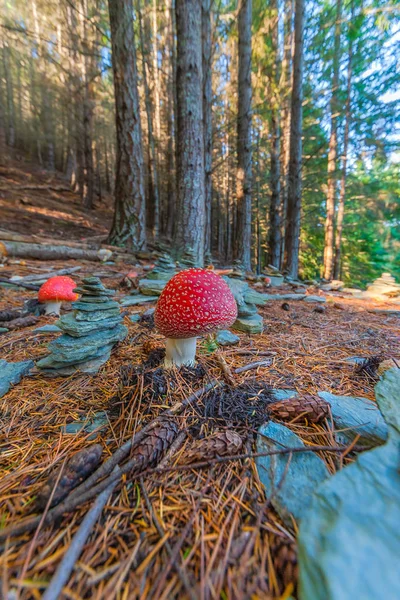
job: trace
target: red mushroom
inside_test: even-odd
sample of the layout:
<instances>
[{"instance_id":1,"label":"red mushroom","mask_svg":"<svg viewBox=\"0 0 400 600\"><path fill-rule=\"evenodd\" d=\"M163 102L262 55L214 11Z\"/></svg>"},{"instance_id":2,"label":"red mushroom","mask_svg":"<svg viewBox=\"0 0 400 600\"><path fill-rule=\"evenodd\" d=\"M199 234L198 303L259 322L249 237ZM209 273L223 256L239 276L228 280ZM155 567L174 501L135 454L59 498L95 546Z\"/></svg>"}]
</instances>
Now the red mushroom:
<instances>
[{"instance_id":1,"label":"red mushroom","mask_svg":"<svg viewBox=\"0 0 400 600\"><path fill-rule=\"evenodd\" d=\"M70 302L77 300L78 295L72 291L76 288L76 283L70 277L64 276L57 276L48 279L40 288L38 294L38 301L46 304L45 314L53 314L60 315L61 302L66 301Z\"/></svg>"},{"instance_id":2,"label":"red mushroom","mask_svg":"<svg viewBox=\"0 0 400 600\"><path fill-rule=\"evenodd\" d=\"M165 367L195 364L196 340L198 336L232 325L237 316L237 307L235 299L229 287L225 281L211 270L197 269L193 268L180 272L170 279L161 294L155 310L155 324L160 332L167 337Z\"/></svg>"}]
</instances>

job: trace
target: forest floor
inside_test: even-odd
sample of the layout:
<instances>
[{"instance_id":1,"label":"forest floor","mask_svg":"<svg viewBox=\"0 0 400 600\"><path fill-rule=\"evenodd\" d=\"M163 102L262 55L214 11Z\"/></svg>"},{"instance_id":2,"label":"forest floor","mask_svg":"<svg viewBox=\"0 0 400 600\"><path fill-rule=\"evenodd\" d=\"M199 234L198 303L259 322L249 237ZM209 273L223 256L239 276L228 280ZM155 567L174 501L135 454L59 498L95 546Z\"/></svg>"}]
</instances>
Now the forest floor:
<instances>
[{"instance_id":1,"label":"forest floor","mask_svg":"<svg viewBox=\"0 0 400 600\"><path fill-rule=\"evenodd\" d=\"M162 463L164 471L126 472L108 500L63 591L62 598L202 598L288 598L296 588L296 523L288 529L267 501L252 457L216 463L200 442L234 429L243 439L242 454L255 452L255 430L268 416L268 396L262 408L250 414L242 407L269 388L295 388L301 395L327 391L339 395L363 396L374 400L374 379L364 372L358 373L348 359L354 357L389 357L400 360L400 329L398 317L367 311L391 305L355 299L338 293L327 296L325 313L314 312L315 304L289 300L289 311L282 310L282 301L272 301L258 310L264 319L264 333L257 335L240 334L240 344L213 352L205 339L199 345L197 370L165 373L160 369L163 341L150 320L133 323L128 316L146 311L153 304L125 309L124 323L129 329L128 337L114 349L111 358L97 374L48 379L37 373L25 378L0 399L1 438L0 497L0 527L17 525L34 510L34 500L55 467L60 467L70 455L99 443L102 447L103 462L162 412L217 379L227 395L240 388L244 401L235 415L214 411L216 391L204 392L180 412L163 420L164 426L177 439ZM54 184L47 174L10 166L0 171L0 194L1 228L20 233L45 233L68 241L108 233L111 210L105 205L93 211L82 210L75 194L44 189L22 190L20 186ZM6 597L40 598L93 501L88 501L48 525L41 523L30 532L22 532L1 542L2 596ZM120 260L108 265L86 261L57 261L51 264L38 261L10 259L0 270L1 277L39 273L51 268L82 267L73 276L78 283L87 275L98 274L106 286L117 290L117 300L128 293L121 283L133 264ZM0 334L0 358L8 361L35 360L46 355L48 342L59 334L35 332L36 327L56 320L42 315L34 326ZM286 423L308 445L336 446L333 429L325 420L317 424L306 421ZM0 287L0 310L20 307L24 299L37 297L35 291ZM318 452L332 473L354 458L325 450ZM66 425L93 422L95 430L66 433ZM262 360L264 365L236 374L235 369ZM147 264L143 259L135 269L140 276ZM261 291L293 291L286 286ZM187 467L200 459L206 465Z\"/></svg>"}]
</instances>

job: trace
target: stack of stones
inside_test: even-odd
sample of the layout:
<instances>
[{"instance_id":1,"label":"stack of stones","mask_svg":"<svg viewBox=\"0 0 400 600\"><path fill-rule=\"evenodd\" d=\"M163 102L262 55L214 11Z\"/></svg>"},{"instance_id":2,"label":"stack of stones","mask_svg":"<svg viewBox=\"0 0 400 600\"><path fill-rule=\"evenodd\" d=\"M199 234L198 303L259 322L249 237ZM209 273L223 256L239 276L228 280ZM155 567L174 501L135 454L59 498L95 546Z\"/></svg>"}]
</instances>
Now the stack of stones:
<instances>
[{"instance_id":1,"label":"stack of stones","mask_svg":"<svg viewBox=\"0 0 400 600\"><path fill-rule=\"evenodd\" d=\"M184 270L196 267L197 265L194 251L190 248L187 248L183 254L181 259L179 260L179 264L181 268L181 270Z\"/></svg>"},{"instance_id":2,"label":"stack of stones","mask_svg":"<svg viewBox=\"0 0 400 600\"><path fill-rule=\"evenodd\" d=\"M120 305L111 299L114 294L113 290L106 289L97 277L88 277L83 280L83 285L74 291L81 294L81 298L72 304L74 311L61 317L57 324L64 334L49 344L50 355L38 361L37 366L46 376L66 376L76 372L95 373L109 358L114 345L125 338L128 332L127 328L121 324Z\"/></svg>"},{"instance_id":3,"label":"stack of stones","mask_svg":"<svg viewBox=\"0 0 400 600\"><path fill-rule=\"evenodd\" d=\"M389 273L383 273L381 277L374 281L373 284L368 287L365 293L366 296L373 298L378 298L387 299L391 297L395 297L400 296L400 285L396 283L394 277Z\"/></svg>"},{"instance_id":4,"label":"stack of stones","mask_svg":"<svg viewBox=\"0 0 400 600\"><path fill-rule=\"evenodd\" d=\"M235 298L238 309L238 316L232 328L236 330L253 334L263 332L263 318L257 312L257 305L266 305L266 299L263 295L252 289L247 282L240 279L237 275L223 278L229 286Z\"/></svg>"},{"instance_id":5,"label":"stack of stones","mask_svg":"<svg viewBox=\"0 0 400 600\"><path fill-rule=\"evenodd\" d=\"M141 293L147 296L156 296L160 295L167 282L172 278L176 271L176 267L174 262L169 254L164 251L157 260L154 268L148 273L146 278L141 280L139 284L139 289Z\"/></svg>"}]
</instances>

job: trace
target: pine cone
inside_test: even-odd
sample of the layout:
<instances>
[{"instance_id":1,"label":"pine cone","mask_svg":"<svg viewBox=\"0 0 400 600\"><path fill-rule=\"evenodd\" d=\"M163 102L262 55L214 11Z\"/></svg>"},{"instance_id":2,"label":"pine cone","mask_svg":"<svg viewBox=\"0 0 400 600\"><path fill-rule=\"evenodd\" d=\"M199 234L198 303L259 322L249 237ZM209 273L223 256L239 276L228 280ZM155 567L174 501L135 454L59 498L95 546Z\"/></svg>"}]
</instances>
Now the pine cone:
<instances>
[{"instance_id":1,"label":"pine cone","mask_svg":"<svg viewBox=\"0 0 400 600\"><path fill-rule=\"evenodd\" d=\"M318 422L329 416L329 404L318 396L314 396L307 394L303 396L298 396L270 404L268 409L272 417L278 418L282 420L288 421L301 416L301 421L306 419L311 422Z\"/></svg>"},{"instance_id":2,"label":"pine cone","mask_svg":"<svg viewBox=\"0 0 400 600\"><path fill-rule=\"evenodd\" d=\"M67 462L64 467L51 501L51 507L62 501L75 487L86 479L96 468L99 464L102 452L102 446L99 444L94 444L74 454ZM35 510L40 509L44 509L50 497L59 475L61 467L51 473L46 483L38 493L34 506Z\"/></svg>"},{"instance_id":3,"label":"pine cone","mask_svg":"<svg viewBox=\"0 0 400 600\"><path fill-rule=\"evenodd\" d=\"M293 584L295 590L296 589L298 578L297 548L294 543L277 537L271 548L271 555L273 564L276 574L281 593L283 593L289 584Z\"/></svg>"},{"instance_id":4,"label":"pine cone","mask_svg":"<svg viewBox=\"0 0 400 600\"><path fill-rule=\"evenodd\" d=\"M137 458L137 466L134 467L133 472L136 473L141 471L148 467L156 466L161 459L163 455L172 443L178 432L178 428L176 424L170 421L166 421L153 428L142 442L132 448L131 458Z\"/></svg>"},{"instance_id":5,"label":"pine cone","mask_svg":"<svg viewBox=\"0 0 400 600\"><path fill-rule=\"evenodd\" d=\"M215 458L219 456L225 456L237 454L240 450L243 444L243 440L239 434L231 430L223 430L207 438L195 441L185 456L185 462L189 463L201 460L207 460Z\"/></svg>"}]
</instances>

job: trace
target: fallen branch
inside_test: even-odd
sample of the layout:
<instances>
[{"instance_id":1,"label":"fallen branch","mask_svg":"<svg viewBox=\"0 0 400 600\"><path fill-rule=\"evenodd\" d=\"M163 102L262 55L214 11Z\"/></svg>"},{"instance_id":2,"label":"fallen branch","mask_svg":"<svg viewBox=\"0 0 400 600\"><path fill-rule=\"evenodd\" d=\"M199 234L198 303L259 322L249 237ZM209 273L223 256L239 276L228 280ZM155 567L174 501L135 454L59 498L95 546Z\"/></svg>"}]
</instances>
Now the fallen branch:
<instances>
[{"instance_id":1,"label":"fallen branch","mask_svg":"<svg viewBox=\"0 0 400 600\"><path fill-rule=\"evenodd\" d=\"M0 276L0 283L5 283L12 286L19 287L30 290L38 291L40 286L27 283L23 283L18 281L12 281L6 278L1 278Z\"/></svg>"},{"instance_id":2,"label":"fallen branch","mask_svg":"<svg viewBox=\"0 0 400 600\"><path fill-rule=\"evenodd\" d=\"M50 583L42 597L42 600L53 600L59 597L65 584L67 583L72 572L75 564L81 553L87 539L90 534L93 527L101 513L109 497L117 483L117 481L111 483L97 498L95 502L86 515L73 538L63 558L51 580Z\"/></svg>"},{"instance_id":3,"label":"fallen branch","mask_svg":"<svg viewBox=\"0 0 400 600\"><path fill-rule=\"evenodd\" d=\"M4 246L6 252L6 256L21 258L37 259L42 260L55 260L78 259L93 261L101 261L101 256L97 250L92 250L67 246L50 245L39 243L33 243L2 241L2 246Z\"/></svg>"}]
</instances>

